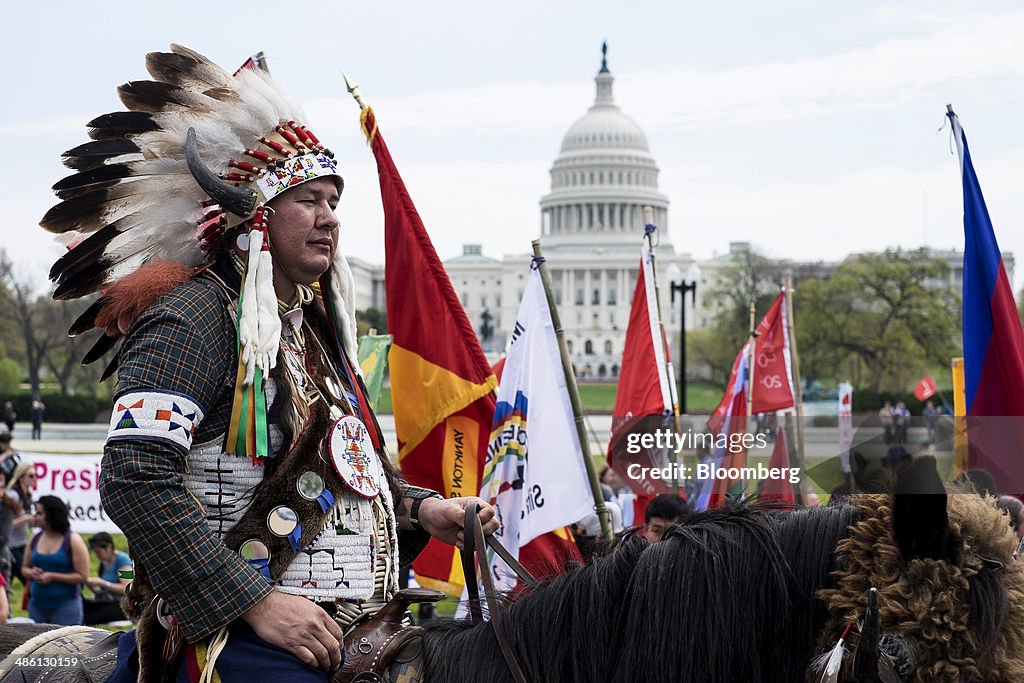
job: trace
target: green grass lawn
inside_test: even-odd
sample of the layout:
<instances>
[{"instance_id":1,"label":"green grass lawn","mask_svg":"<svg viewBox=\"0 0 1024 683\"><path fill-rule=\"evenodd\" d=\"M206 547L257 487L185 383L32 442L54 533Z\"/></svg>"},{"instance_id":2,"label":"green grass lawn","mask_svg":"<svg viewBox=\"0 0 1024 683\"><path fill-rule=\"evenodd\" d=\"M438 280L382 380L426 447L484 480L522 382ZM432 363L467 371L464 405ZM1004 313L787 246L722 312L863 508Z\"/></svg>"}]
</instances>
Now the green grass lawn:
<instances>
[{"instance_id":1,"label":"green grass lawn","mask_svg":"<svg viewBox=\"0 0 1024 683\"><path fill-rule=\"evenodd\" d=\"M591 413L611 413L614 407L617 383L579 383L580 398L586 412ZM688 383L687 388L687 409L692 414L708 413L716 407L722 396L723 389L714 385L699 383ZM385 387L375 409L377 413L387 414L392 412L392 401L390 389Z\"/></svg>"}]
</instances>

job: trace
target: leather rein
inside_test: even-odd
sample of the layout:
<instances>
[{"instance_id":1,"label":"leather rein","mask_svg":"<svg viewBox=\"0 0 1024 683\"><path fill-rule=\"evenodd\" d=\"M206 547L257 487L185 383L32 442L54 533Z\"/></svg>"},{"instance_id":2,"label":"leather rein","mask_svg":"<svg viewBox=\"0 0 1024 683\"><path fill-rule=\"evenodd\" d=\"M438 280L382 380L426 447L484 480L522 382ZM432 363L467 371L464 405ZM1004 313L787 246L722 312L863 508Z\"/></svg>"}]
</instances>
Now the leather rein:
<instances>
[{"instance_id":1,"label":"leather rein","mask_svg":"<svg viewBox=\"0 0 1024 683\"><path fill-rule=\"evenodd\" d=\"M519 683L528 683L505 635L500 614L501 610L487 558L486 549L488 545L514 572L523 584L532 588L537 585L537 580L492 536L484 536L478 515L479 505L466 507L464 530L463 550L461 556L469 600L469 606L473 623L477 624L483 621L477 577L477 566L479 566L479 576L484 585L484 592L491 624L498 644L507 665L514 679ZM477 563L473 562L475 554Z\"/></svg>"}]
</instances>

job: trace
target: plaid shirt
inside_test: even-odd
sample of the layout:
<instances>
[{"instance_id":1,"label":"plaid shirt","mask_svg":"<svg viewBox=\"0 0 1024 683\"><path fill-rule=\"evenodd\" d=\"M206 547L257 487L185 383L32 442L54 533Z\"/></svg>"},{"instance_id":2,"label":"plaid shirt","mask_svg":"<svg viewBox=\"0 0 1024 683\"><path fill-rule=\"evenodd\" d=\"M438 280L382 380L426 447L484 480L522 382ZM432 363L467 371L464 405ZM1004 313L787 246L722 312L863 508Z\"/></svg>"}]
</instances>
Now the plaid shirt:
<instances>
[{"instance_id":1,"label":"plaid shirt","mask_svg":"<svg viewBox=\"0 0 1024 683\"><path fill-rule=\"evenodd\" d=\"M187 467L186 450L160 441L139 438L108 441L105 446L99 487L106 512L128 537L133 558L145 568L151 583L181 623L186 639L193 643L239 617L273 590L260 574L221 542L208 526L197 500L185 488L183 475ZM155 302L137 319L119 352L118 396L131 391L157 390L179 393L198 403L205 416L194 433L193 443L205 443L224 436L229 422L237 362L234 304L220 284L199 276ZM402 532L400 544L404 561L410 561L430 540L423 532ZM415 499L438 495L432 491L406 486L402 496Z\"/></svg>"}]
</instances>

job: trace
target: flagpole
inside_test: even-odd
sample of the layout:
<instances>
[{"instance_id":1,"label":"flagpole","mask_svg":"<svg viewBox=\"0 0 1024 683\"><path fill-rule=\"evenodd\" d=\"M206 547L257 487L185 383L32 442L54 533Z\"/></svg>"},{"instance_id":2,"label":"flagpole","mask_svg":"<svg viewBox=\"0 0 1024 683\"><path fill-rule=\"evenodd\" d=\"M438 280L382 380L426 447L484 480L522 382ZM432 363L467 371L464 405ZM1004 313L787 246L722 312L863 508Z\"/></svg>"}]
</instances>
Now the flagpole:
<instances>
[{"instance_id":1,"label":"flagpole","mask_svg":"<svg viewBox=\"0 0 1024 683\"><path fill-rule=\"evenodd\" d=\"M361 96L358 84L351 80L347 74L343 72L343 78L345 82L347 91L353 96L361 110L366 110L368 106Z\"/></svg>"},{"instance_id":2,"label":"flagpole","mask_svg":"<svg viewBox=\"0 0 1024 683\"><path fill-rule=\"evenodd\" d=\"M667 377L667 383L672 404L673 418L676 434L681 433L679 402L673 371L665 342L667 337L661 314L660 297L654 248L653 234L656 227L653 223L653 209L649 206L644 206L643 211L645 223L645 237L651 253L651 272L654 288L657 322L660 338L654 342L662 345L665 362L664 371ZM669 448L668 453L672 471L672 484L675 494L679 495L678 466L678 455L674 448Z\"/></svg>"},{"instance_id":3,"label":"flagpole","mask_svg":"<svg viewBox=\"0 0 1024 683\"><path fill-rule=\"evenodd\" d=\"M755 311L755 303L752 299L749 306L749 336L747 366L747 380L746 384L747 398L746 403L748 422L747 429L748 433L752 431L751 427L756 421L753 413L754 373L755 346L757 337ZM741 480L741 496L746 495L746 480L744 476ZM745 468L748 462L748 453L744 450L743 461L739 465Z\"/></svg>"},{"instance_id":4,"label":"flagpole","mask_svg":"<svg viewBox=\"0 0 1024 683\"><path fill-rule=\"evenodd\" d=\"M541 250L540 240L532 240L533 252L541 278L560 354L566 384L573 412L575 425L594 501L594 508L600 523L603 537L609 541L614 540L609 511L604 503L604 499L597 473L594 467L584 420L584 415L577 385L551 285L550 278Z\"/></svg>"},{"instance_id":5,"label":"flagpole","mask_svg":"<svg viewBox=\"0 0 1024 683\"><path fill-rule=\"evenodd\" d=\"M802 386L800 381L799 360L797 343L794 331L794 317L792 301L793 286L791 277L787 275L784 279L784 290L785 296L787 333L789 340L792 365L792 375L791 379L795 394L795 405L797 440L795 456L795 465L799 474L800 482L797 489L797 505L804 505L806 498L806 482L803 475L804 461L804 436Z\"/></svg>"},{"instance_id":6,"label":"flagpole","mask_svg":"<svg viewBox=\"0 0 1024 683\"><path fill-rule=\"evenodd\" d=\"M953 385L954 423L954 475L959 475L968 469L969 453L969 444L966 429L966 405L964 363L964 357L956 357L951 359L951 366Z\"/></svg>"}]
</instances>

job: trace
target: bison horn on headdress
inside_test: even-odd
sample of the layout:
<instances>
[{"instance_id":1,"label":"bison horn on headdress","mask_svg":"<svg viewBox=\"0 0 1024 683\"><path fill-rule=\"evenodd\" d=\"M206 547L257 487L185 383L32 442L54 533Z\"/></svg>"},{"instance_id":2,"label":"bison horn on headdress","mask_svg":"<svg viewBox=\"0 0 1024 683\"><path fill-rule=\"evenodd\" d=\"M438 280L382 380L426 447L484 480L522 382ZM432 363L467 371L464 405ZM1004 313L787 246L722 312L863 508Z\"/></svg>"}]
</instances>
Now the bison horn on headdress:
<instances>
[{"instance_id":1,"label":"bison horn on headdress","mask_svg":"<svg viewBox=\"0 0 1024 683\"><path fill-rule=\"evenodd\" d=\"M190 173L203 190L224 209L233 214L245 217L252 213L255 209L258 197L254 190L237 187L221 179L208 168L202 160L197 149L195 129L190 127L187 132L186 139L186 160Z\"/></svg>"}]
</instances>

